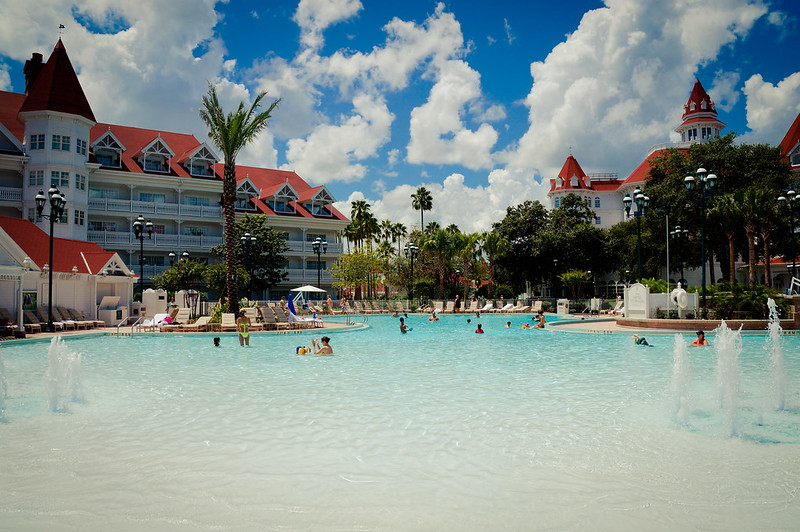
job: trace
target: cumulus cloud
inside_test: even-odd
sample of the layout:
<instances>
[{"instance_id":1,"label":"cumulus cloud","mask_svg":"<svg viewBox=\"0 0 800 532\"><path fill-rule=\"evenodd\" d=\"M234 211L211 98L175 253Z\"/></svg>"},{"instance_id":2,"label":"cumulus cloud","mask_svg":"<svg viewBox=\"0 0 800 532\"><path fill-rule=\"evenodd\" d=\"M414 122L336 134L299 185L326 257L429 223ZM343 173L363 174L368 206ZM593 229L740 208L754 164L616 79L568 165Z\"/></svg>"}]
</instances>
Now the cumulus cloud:
<instances>
[{"instance_id":1,"label":"cumulus cloud","mask_svg":"<svg viewBox=\"0 0 800 532\"><path fill-rule=\"evenodd\" d=\"M11 87L11 84L9 70L7 65L1 62L0 63L0 90L9 91Z\"/></svg>"},{"instance_id":2,"label":"cumulus cloud","mask_svg":"<svg viewBox=\"0 0 800 532\"><path fill-rule=\"evenodd\" d=\"M502 157L513 166L538 169L546 177L555 176L566 157L568 146L573 146L599 171L628 171L639 163L650 146L665 141L665 132L670 131L679 120L682 105L690 91L697 66L716 57L722 47L729 45L746 34L757 19L767 12L763 4L732 0L699 3L643 2L636 0L608 0L605 7L585 13L579 26L564 42L555 47L545 60L530 64L533 84L525 102L529 109L529 128L517 144Z\"/></svg>"},{"instance_id":3,"label":"cumulus cloud","mask_svg":"<svg viewBox=\"0 0 800 532\"><path fill-rule=\"evenodd\" d=\"M294 170L304 177L318 183L326 183L333 180L348 181L360 180L366 173L366 165L357 162L377 155L377 151L388 139L390 126L394 116L389 110L382 98L374 98L365 94L359 94L353 100L354 114L341 118L339 125L326 125L318 127L305 138L297 138L289 140L286 156L288 162L283 168Z\"/></svg>"},{"instance_id":4,"label":"cumulus cloud","mask_svg":"<svg viewBox=\"0 0 800 532\"><path fill-rule=\"evenodd\" d=\"M752 130L741 137L744 142L763 142L775 145L781 140L800 110L800 72L796 72L780 81L776 85L764 80L760 74L753 75L745 82L744 91L747 101L747 108L746 112L748 127Z\"/></svg>"},{"instance_id":5,"label":"cumulus cloud","mask_svg":"<svg viewBox=\"0 0 800 532\"><path fill-rule=\"evenodd\" d=\"M733 108L738 101L741 94L737 88L741 75L737 72L723 72L721 71L716 74L713 84L708 92L714 95L715 106L720 110L729 111Z\"/></svg>"},{"instance_id":6,"label":"cumulus cloud","mask_svg":"<svg viewBox=\"0 0 800 532\"><path fill-rule=\"evenodd\" d=\"M318 48L323 44L322 31L332 25L356 15L363 7L359 0L300 0L293 19L301 29L301 43L310 48Z\"/></svg>"}]
</instances>

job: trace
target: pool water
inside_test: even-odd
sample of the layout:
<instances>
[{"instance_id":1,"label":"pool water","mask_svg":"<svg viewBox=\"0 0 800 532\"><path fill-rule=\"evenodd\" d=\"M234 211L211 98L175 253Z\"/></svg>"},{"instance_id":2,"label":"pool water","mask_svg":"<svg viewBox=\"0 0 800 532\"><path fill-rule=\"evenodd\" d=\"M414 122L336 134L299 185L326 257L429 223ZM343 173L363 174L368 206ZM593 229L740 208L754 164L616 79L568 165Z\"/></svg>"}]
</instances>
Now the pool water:
<instances>
[{"instance_id":1,"label":"pool water","mask_svg":"<svg viewBox=\"0 0 800 532\"><path fill-rule=\"evenodd\" d=\"M65 340L66 349L81 356L79 386L62 411L53 412L48 397L48 343L1 348L7 389L4 420L0 427L0 529L209 530L555 530L796 529L800 514L800 342L796 336L782 336L786 406L776 411L772 368L764 336L744 336L739 358L735 437L730 435L727 411L721 407L715 348L688 348L684 418L677 419L674 392L674 335L647 336L654 347L635 346L630 336L563 333L519 328L530 316L485 316L466 324L467 316L445 316L434 324L415 314L406 321L413 331L400 335L397 318L370 317L368 330L330 334L334 357L295 356L296 346L311 344L309 335L252 336L250 348L240 348L235 335L222 335L222 348L212 348L211 335L144 335ZM479 321L487 334L473 333Z\"/></svg>"}]
</instances>

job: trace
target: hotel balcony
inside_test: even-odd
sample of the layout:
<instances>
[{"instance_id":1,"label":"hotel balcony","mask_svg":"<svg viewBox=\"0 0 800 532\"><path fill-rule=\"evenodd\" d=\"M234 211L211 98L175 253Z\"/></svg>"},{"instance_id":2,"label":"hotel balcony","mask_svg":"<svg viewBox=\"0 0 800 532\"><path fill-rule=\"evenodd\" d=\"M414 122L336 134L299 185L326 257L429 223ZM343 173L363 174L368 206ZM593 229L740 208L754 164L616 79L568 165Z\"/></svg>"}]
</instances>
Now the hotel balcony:
<instances>
[{"instance_id":1,"label":"hotel balcony","mask_svg":"<svg viewBox=\"0 0 800 532\"><path fill-rule=\"evenodd\" d=\"M313 248L313 241L286 240L286 244L290 253L303 253L315 255ZM323 259L326 254L341 254L343 251L343 244L335 242L328 242L327 247L327 252L322 254Z\"/></svg>"},{"instance_id":2,"label":"hotel balcony","mask_svg":"<svg viewBox=\"0 0 800 532\"><path fill-rule=\"evenodd\" d=\"M18 203L22 202L22 188L0 187L0 201L5 202L13 202Z\"/></svg>"},{"instance_id":3,"label":"hotel balcony","mask_svg":"<svg viewBox=\"0 0 800 532\"><path fill-rule=\"evenodd\" d=\"M173 251L177 249L200 250L208 251L212 247L223 243L223 236L201 236L170 234L153 234L151 238L145 238L144 247L148 250L168 250ZM133 232L93 231L88 231L88 240L94 242L107 249L116 249L123 248L129 250L139 249L139 242Z\"/></svg>"},{"instance_id":4,"label":"hotel balcony","mask_svg":"<svg viewBox=\"0 0 800 532\"><path fill-rule=\"evenodd\" d=\"M173 203L163 203L103 198L89 198L89 206L91 210L102 212L120 212L136 214L151 214L169 216L176 216L221 219L223 214L220 206L204 206Z\"/></svg>"},{"instance_id":5,"label":"hotel balcony","mask_svg":"<svg viewBox=\"0 0 800 532\"><path fill-rule=\"evenodd\" d=\"M317 281L317 269L302 269L290 268L285 270L288 273L288 277L282 283L295 283L316 285ZM323 285L330 285L333 281L331 274L326 270L320 270L320 279Z\"/></svg>"}]
</instances>

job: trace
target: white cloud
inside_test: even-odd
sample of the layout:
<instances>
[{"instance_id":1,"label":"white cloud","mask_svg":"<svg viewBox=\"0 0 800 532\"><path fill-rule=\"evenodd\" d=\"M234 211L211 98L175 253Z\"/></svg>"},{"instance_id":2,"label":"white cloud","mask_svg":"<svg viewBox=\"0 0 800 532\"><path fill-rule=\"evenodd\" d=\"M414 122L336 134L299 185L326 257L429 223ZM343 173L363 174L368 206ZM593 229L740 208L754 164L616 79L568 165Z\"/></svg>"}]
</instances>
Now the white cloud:
<instances>
[{"instance_id":1,"label":"white cloud","mask_svg":"<svg viewBox=\"0 0 800 532\"><path fill-rule=\"evenodd\" d=\"M410 124L411 139L408 148L407 160L411 163L458 164L474 169L492 167L491 150L498 138L497 132L485 122L475 131L469 130L461 119L462 110L466 104L480 97L479 74L462 61L450 60L440 66L436 83L430 92L428 100L425 104L412 110Z\"/></svg>"},{"instance_id":2,"label":"white cloud","mask_svg":"<svg viewBox=\"0 0 800 532\"><path fill-rule=\"evenodd\" d=\"M356 15L363 7L359 0L300 0L293 19L301 29L301 43L310 48L319 48L323 43L322 32L328 27Z\"/></svg>"},{"instance_id":3,"label":"white cloud","mask_svg":"<svg viewBox=\"0 0 800 532\"><path fill-rule=\"evenodd\" d=\"M742 142L761 142L777 145L782 139L800 110L800 72L796 72L780 81L775 85L764 80L760 74L752 75L745 83L744 91L747 101L747 124L752 131L742 136Z\"/></svg>"},{"instance_id":4,"label":"white cloud","mask_svg":"<svg viewBox=\"0 0 800 532\"><path fill-rule=\"evenodd\" d=\"M9 91L11 87L10 75L9 70L7 65L1 62L0 63L0 90Z\"/></svg>"},{"instance_id":5,"label":"white cloud","mask_svg":"<svg viewBox=\"0 0 800 532\"><path fill-rule=\"evenodd\" d=\"M697 65L715 58L723 46L729 45L746 34L757 19L766 13L764 5L740 0L722 0L715 2L641 2L637 0L606 0L606 7L585 13L578 28L562 43L555 47L544 61L531 63L532 87L525 101L529 109L529 128L520 141L502 157L515 167L537 169L547 178L555 176L566 157L569 145L575 147L583 163L589 162L595 171L616 171L624 173L637 165L651 145L665 141L667 134L679 121L681 110L693 83Z\"/></svg>"},{"instance_id":6,"label":"white cloud","mask_svg":"<svg viewBox=\"0 0 800 532\"><path fill-rule=\"evenodd\" d=\"M296 138L289 141L286 156L288 162L282 168L297 171L301 176L315 183L326 183L333 180L350 181L358 180L366 176L367 166L357 162L377 155L378 149L387 142L391 123L394 117L381 97L376 98L365 94L359 94L353 100L354 115L341 118L339 125L323 125L318 127L304 139Z\"/></svg>"},{"instance_id":7,"label":"white cloud","mask_svg":"<svg viewBox=\"0 0 800 532\"><path fill-rule=\"evenodd\" d=\"M738 101L741 94L737 88L741 75L737 72L717 72L713 84L707 92L714 94L714 101L717 109L725 111L730 111Z\"/></svg>"},{"instance_id":8,"label":"white cloud","mask_svg":"<svg viewBox=\"0 0 800 532\"><path fill-rule=\"evenodd\" d=\"M504 28L506 35L506 39L509 45L513 44L513 42L516 38L517 37L513 36L512 31L510 24L506 18L504 18Z\"/></svg>"}]
</instances>

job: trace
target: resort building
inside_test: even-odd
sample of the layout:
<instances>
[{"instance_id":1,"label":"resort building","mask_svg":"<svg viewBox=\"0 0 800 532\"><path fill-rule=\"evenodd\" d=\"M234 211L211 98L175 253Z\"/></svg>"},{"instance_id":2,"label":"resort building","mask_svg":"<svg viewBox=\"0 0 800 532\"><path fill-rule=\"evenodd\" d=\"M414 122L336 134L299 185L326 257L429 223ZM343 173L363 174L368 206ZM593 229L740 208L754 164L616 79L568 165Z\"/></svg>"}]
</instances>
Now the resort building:
<instances>
[{"instance_id":1,"label":"resort building","mask_svg":"<svg viewBox=\"0 0 800 532\"><path fill-rule=\"evenodd\" d=\"M153 275L163 272L183 256L209 262L214 261L208 250L223 242L224 221L221 208L223 164L212 146L188 134L97 122L61 39L46 62L37 52L25 63L26 94L0 92L0 215L26 219L45 230L48 222L36 216L35 196L55 185L66 198L66 209L55 225L55 236L92 242L117 253L137 274L142 270L145 289ZM332 283L328 270L341 254L341 235L349 220L333 208L334 199L325 187L312 187L295 173L241 166L237 171L237 217L249 213L267 214L269 224L284 235L291 251L287 256L288 279L269 293L253 294L260 298L280 297L299 284L317 283L317 267L321 269L322 288L330 290ZM133 224L140 215L151 223L152 235L145 235L143 244L136 237ZM328 242L318 264L311 242L318 237ZM140 265L140 244L144 251Z\"/></svg>"},{"instance_id":2,"label":"resort building","mask_svg":"<svg viewBox=\"0 0 800 532\"><path fill-rule=\"evenodd\" d=\"M706 141L719 136L725 124L718 120L716 106L697 79L688 100L683 107L682 122L674 130L680 137L681 141L664 143L651 147L643 161L622 181L616 173L585 174L571 152L557 177L549 181L551 185L548 194L551 208L558 208L564 196L573 193L584 199L596 214L595 223L600 228L608 228L624 220L626 216L623 200L626 194L632 195L636 186L643 188L654 159L665 154L670 147L685 151L693 144Z\"/></svg>"}]
</instances>

